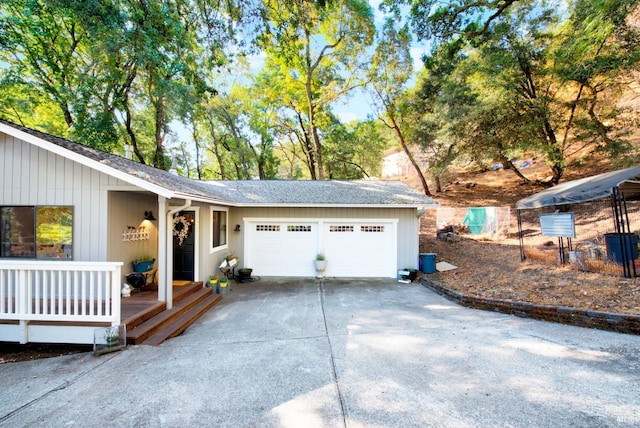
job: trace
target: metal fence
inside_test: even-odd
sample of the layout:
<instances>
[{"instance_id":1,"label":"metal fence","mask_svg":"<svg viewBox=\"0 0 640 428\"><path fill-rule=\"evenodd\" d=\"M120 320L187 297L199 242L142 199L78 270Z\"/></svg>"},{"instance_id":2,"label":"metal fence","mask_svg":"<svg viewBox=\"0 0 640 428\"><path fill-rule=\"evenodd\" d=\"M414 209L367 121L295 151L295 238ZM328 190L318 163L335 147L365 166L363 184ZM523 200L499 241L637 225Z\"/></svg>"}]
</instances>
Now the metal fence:
<instances>
[{"instance_id":1,"label":"metal fence","mask_svg":"<svg viewBox=\"0 0 640 428\"><path fill-rule=\"evenodd\" d=\"M437 208L437 218L436 220L437 236L442 239L452 239L456 235L471 235L475 238L482 239L504 239L509 237L511 222L510 207L466 207L462 208L444 207Z\"/></svg>"},{"instance_id":2,"label":"metal fence","mask_svg":"<svg viewBox=\"0 0 640 428\"><path fill-rule=\"evenodd\" d=\"M580 270L622 275L624 267L621 263L620 252L628 250L631 254L631 272L640 273L638 257L637 237L640 232L640 201L626 202L627 211L625 216L629 223L629 233L620 240L620 234L616 233L615 214L610 197L572 205L552 206L535 209L519 210L522 238L522 255L527 259L542 262L568 264ZM543 236L541 228L541 216L560 212L573 213L575 228L575 236L569 239L547 236Z\"/></svg>"}]
</instances>

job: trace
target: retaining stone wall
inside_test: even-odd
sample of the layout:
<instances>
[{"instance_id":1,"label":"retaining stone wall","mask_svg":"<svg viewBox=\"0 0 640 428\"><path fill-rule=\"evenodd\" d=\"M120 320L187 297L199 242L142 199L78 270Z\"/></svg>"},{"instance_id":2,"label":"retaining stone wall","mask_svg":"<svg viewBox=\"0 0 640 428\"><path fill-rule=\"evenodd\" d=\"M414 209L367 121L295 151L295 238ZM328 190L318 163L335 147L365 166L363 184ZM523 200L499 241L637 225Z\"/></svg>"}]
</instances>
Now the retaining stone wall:
<instances>
[{"instance_id":1,"label":"retaining stone wall","mask_svg":"<svg viewBox=\"0 0 640 428\"><path fill-rule=\"evenodd\" d=\"M454 290L449 289L422 276L420 280L422 285L449 299L458 303L462 306L514 315L519 317L536 319L589 328L593 328L630 334L640 335L640 315L621 314L559 306L541 305L524 302L516 302L483 298L466 295Z\"/></svg>"}]
</instances>

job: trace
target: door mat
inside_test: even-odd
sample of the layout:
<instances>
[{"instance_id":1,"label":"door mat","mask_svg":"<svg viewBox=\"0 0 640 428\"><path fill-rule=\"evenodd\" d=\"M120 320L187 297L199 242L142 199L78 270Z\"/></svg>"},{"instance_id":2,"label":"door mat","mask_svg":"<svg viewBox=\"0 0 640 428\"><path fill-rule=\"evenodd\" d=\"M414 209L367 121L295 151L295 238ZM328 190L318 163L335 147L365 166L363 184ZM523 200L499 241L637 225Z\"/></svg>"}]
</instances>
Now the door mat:
<instances>
[{"instance_id":1,"label":"door mat","mask_svg":"<svg viewBox=\"0 0 640 428\"><path fill-rule=\"evenodd\" d=\"M191 281L183 280L176 280L178 281L173 281L173 286L186 286L192 283Z\"/></svg>"}]
</instances>

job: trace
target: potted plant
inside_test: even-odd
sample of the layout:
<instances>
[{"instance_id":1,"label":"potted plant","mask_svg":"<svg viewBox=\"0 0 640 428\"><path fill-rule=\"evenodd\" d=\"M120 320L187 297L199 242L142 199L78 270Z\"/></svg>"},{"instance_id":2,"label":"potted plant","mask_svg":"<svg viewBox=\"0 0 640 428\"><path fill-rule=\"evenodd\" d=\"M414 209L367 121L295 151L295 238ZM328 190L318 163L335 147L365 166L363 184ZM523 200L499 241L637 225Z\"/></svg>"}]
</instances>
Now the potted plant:
<instances>
[{"instance_id":1,"label":"potted plant","mask_svg":"<svg viewBox=\"0 0 640 428\"><path fill-rule=\"evenodd\" d=\"M238 281L241 282L242 282L249 279L251 277L252 269L250 268L246 268L246 267L238 270Z\"/></svg>"},{"instance_id":2,"label":"potted plant","mask_svg":"<svg viewBox=\"0 0 640 428\"><path fill-rule=\"evenodd\" d=\"M417 279L418 274L418 270L414 268L408 268L405 270L409 272L408 277L409 280L413 282L414 281Z\"/></svg>"},{"instance_id":3,"label":"potted plant","mask_svg":"<svg viewBox=\"0 0 640 428\"><path fill-rule=\"evenodd\" d=\"M221 276L218 281L219 281L220 288L226 288L228 285L228 277L226 276Z\"/></svg>"},{"instance_id":4,"label":"potted plant","mask_svg":"<svg viewBox=\"0 0 640 428\"><path fill-rule=\"evenodd\" d=\"M212 292L217 294L219 293L218 284L218 279L216 275L210 275L209 280L209 286L212 290Z\"/></svg>"},{"instance_id":5,"label":"potted plant","mask_svg":"<svg viewBox=\"0 0 640 428\"><path fill-rule=\"evenodd\" d=\"M155 262L155 258L146 253L141 253L132 261L134 272L146 272L152 269Z\"/></svg>"},{"instance_id":6,"label":"potted plant","mask_svg":"<svg viewBox=\"0 0 640 428\"><path fill-rule=\"evenodd\" d=\"M326 269L327 263L327 261L323 253L319 253L316 255L315 264L315 269L318 273L318 277L320 277L324 276L324 273Z\"/></svg>"}]
</instances>

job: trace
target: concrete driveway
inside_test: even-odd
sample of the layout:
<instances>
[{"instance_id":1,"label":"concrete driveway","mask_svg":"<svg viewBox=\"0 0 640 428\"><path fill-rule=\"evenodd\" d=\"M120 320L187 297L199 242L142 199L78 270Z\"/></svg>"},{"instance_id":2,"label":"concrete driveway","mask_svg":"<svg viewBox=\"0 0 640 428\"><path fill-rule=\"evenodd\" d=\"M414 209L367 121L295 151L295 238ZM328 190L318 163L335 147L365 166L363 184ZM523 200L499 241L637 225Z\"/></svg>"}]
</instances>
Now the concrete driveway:
<instances>
[{"instance_id":1,"label":"concrete driveway","mask_svg":"<svg viewBox=\"0 0 640 428\"><path fill-rule=\"evenodd\" d=\"M256 283L235 285L229 296L182 335L158 347L140 346L97 357L89 353L30 362L0 365L0 426L237 427L377 427L572 426L589 427L640 426L640 337L542 322L459 307L418 284L399 284L391 280L328 280L320 287L312 280L264 279Z\"/></svg>"}]
</instances>

